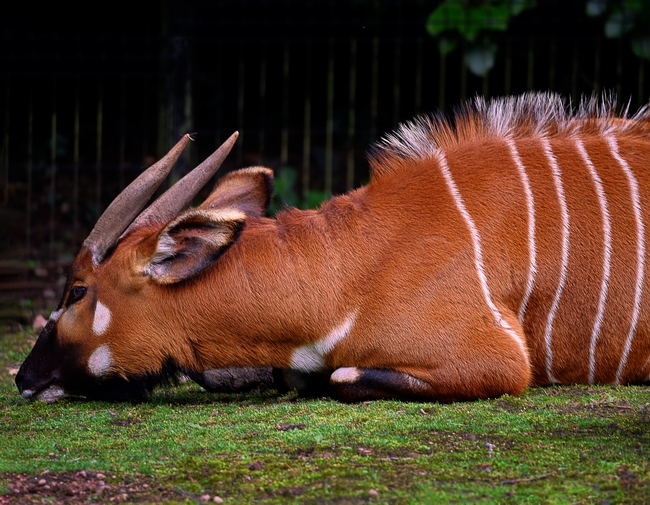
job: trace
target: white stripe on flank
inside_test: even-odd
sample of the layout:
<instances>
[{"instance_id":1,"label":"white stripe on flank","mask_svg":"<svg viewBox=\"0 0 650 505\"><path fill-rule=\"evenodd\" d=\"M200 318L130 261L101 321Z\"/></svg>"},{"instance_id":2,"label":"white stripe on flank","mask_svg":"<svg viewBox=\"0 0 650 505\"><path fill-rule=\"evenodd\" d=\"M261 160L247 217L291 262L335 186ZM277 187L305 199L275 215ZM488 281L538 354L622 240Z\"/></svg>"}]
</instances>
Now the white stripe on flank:
<instances>
[{"instance_id":1,"label":"white stripe on flank","mask_svg":"<svg viewBox=\"0 0 650 505\"><path fill-rule=\"evenodd\" d=\"M529 257L529 269L525 292L520 307L518 315L519 322L523 327L523 322L527 305L533 290L537 271L537 261L535 233L536 229L534 201L529 179L514 142L512 139L507 139L506 142L521 178L525 193L528 217L528 235Z\"/></svg>"},{"instance_id":2,"label":"white stripe on flank","mask_svg":"<svg viewBox=\"0 0 650 505\"><path fill-rule=\"evenodd\" d=\"M529 365L529 359L527 350L524 342L522 336L518 335L507 322L503 319L499 310L494 303L490 293L484 268L484 264L479 233L474 222L465 205L461 195L452 176L445 157L441 151L437 151L437 155L442 174L458 209L465 221L469 229L473 244L476 270L485 299L495 319L495 324L504 329L520 347L522 354L527 366Z\"/></svg>"},{"instance_id":3,"label":"white stripe on flank","mask_svg":"<svg viewBox=\"0 0 650 505\"><path fill-rule=\"evenodd\" d=\"M313 343L304 345L295 349L292 355L290 368L305 372L317 372L326 369L325 355L331 352L337 344L348 336L356 320L358 310L354 310L341 324L330 331L323 339Z\"/></svg>"},{"instance_id":4,"label":"white stripe on flank","mask_svg":"<svg viewBox=\"0 0 650 505\"><path fill-rule=\"evenodd\" d=\"M556 159L553 153L549 142L546 137L541 140L544 153L551 168L555 187L558 195L558 199L560 207L562 224L562 244L560 278L554 299L549 313L545 330L544 339L546 350L546 356L547 360L546 364L547 374L550 382L555 383L559 382L552 375L553 356L552 351L552 337L553 325L561 297L566 281L569 256L569 245L570 225L568 212L560 170Z\"/></svg>"},{"instance_id":5,"label":"white stripe on flank","mask_svg":"<svg viewBox=\"0 0 650 505\"><path fill-rule=\"evenodd\" d=\"M628 164L620 155L617 142L615 138L611 136L607 136L606 138L613 157L617 160L624 172L629 182L632 202L632 206L637 230L637 269L634 304L630 328L627 336L623 353L616 376L615 384L620 383L621 377L626 364L631 347L639 317L644 276L645 241L644 234L644 225L641 212L641 204L639 192L638 183L631 168Z\"/></svg>"},{"instance_id":6,"label":"white stripe on flank","mask_svg":"<svg viewBox=\"0 0 650 505\"><path fill-rule=\"evenodd\" d=\"M580 139L576 139L576 146L579 153L589 170L591 176L594 182L603 220L604 251L603 266L603 275L601 284L601 288L597 312L593 327L590 345L589 362L589 384L593 384L595 375L595 358L596 346L600 333L602 325L606 300L607 296L611 265L611 218L609 213L607 201L602 182L592 162L587 153L583 143Z\"/></svg>"}]
</instances>

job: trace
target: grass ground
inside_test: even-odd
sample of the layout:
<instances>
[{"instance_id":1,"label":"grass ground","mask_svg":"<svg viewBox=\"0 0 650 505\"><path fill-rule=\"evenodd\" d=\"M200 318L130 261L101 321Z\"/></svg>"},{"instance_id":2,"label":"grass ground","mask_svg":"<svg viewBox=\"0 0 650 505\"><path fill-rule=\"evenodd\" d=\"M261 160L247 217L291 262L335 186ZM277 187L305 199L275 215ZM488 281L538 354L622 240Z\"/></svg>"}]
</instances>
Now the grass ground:
<instances>
[{"instance_id":1,"label":"grass ground","mask_svg":"<svg viewBox=\"0 0 650 505\"><path fill-rule=\"evenodd\" d=\"M51 405L25 401L17 394L11 373L26 355L35 337L28 331L0 329L0 504L17 503L157 502L172 503L215 502L232 503L552 503L650 503L650 389L646 387L556 387L528 389L523 396L449 405L384 401L347 405L326 399L309 401L271 391L246 395L211 395L191 383L156 391L148 402L137 405L66 400Z\"/></svg>"}]
</instances>

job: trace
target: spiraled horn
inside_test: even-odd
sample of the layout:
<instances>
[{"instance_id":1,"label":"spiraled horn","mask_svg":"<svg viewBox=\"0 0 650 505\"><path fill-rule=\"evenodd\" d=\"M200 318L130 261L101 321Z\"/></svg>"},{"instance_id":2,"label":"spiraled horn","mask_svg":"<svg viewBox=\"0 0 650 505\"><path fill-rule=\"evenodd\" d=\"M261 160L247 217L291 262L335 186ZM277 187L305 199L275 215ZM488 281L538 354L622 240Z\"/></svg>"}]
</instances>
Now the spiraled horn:
<instances>
[{"instance_id":1,"label":"spiraled horn","mask_svg":"<svg viewBox=\"0 0 650 505\"><path fill-rule=\"evenodd\" d=\"M231 150L239 134L235 132L209 157L202 163L185 176L164 193L136 218L126 231L125 234L139 227L147 225L165 223L174 217L185 207L213 176L221 165Z\"/></svg>"},{"instance_id":2,"label":"spiraled horn","mask_svg":"<svg viewBox=\"0 0 650 505\"><path fill-rule=\"evenodd\" d=\"M146 170L141 174L115 198L98 220L94 228L84 242L83 247L91 252L93 264L97 266L103 260L106 253L117 241L122 233L140 212L169 173L173 165L177 160L191 138L187 133L164 157Z\"/></svg>"}]
</instances>

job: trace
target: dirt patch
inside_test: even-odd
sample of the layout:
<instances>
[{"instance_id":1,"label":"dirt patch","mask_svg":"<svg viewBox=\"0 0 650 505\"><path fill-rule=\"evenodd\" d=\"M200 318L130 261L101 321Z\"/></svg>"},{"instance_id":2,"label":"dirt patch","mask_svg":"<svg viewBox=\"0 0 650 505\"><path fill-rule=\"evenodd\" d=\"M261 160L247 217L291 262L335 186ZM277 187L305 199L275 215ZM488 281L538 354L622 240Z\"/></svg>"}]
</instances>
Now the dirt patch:
<instances>
[{"instance_id":1,"label":"dirt patch","mask_svg":"<svg viewBox=\"0 0 650 505\"><path fill-rule=\"evenodd\" d=\"M46 471L37 476L25 474L3 474L2 478L7 482L6 487L8 492L0 495L0 505L32 503L40 503L45 499L49 498L48 503L59 504L84 504L90 501L99 501L107 503L119 503L126 502L133 503L144 502L155 503L173 499L178 500L183 498L178 491L169 488L144 475L133 478L119 479L107 476L99 472L88 471L68 472L50 472Z\"/></svg>"}]
</instances>

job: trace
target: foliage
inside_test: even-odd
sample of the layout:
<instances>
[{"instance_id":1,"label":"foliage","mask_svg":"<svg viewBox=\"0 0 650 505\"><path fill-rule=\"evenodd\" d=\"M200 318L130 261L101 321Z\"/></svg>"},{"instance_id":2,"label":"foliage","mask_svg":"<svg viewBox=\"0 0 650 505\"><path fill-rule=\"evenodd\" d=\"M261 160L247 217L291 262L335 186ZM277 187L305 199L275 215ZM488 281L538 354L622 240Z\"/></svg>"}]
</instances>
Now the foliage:
<instances>
[{"instance_id":1,"label":"foliage","mask_svg":"<svg viewBox=\"0 0 650 505\"><path fill-rule=\"evenodd\" d=\"M269 211L270 214L275 214L283 208L287 206L303 208L313 208L318 206L331 196L325 191L311 190L308 193L306 202L301 201L296 191L296 187L298 176L297 170L291 167L284 167L276 172L274 181L275 183L275 193Z\"/></svg>"},{"instance_id":2,"label":"foliage","mask_svg":"<svg viewBox=\"0 0 650 505\"><path fill-rule=\"evenodd\" d=\"M622 0L618 1L606 0L588 0L586 4L586 12L588 16L595 17L601 16L605 19L604 32L607 38L627 38L635 55L640 58L650 59L650 3L642 0Z\"/></svg>"},{"instance_id":3,"label":"foliage","mask_svg":"<svg viewBox=\"0 0 650 505\"><path fill-rule=\"evenodd\" d=\"M136 481L142 485L126 498L130 502L143 502L142 482L162 496L165 503L196 503L204 495L219 496L227 503L505 503L647 503L650 499L650 409L647 387L556 387L529 389L522 396L450 405L385 401L346 405L328 399L306 400L269 391L246 395L209 394L191 383L156 391L148 402L137 405L66 400L51 405L23 400L18 394L7 371L26 355L34 336L29 332L0 330L0 499L21 478L62 480L73 472L102 473L108 487ZM88 500L109 502L99 489ZM32 498L51 499L44 489Z\"/></svg>"},{"instance_id":4,"label":"foliage","mask_svg":"<svg viewBox=\"0 0 650 505\"><path fill-rule=\"evenodd\" d=\"M468 45L466 52L466 64L471 72L479 76L485 76L494 65L497 51L497 46L492 33L506 31L511 18L520 14L527 9L534 7L536 0L493 0L489 1L479 0L445 0L429 15L426 26L427 32L438 39L439 52L444 55L449 53L455 49L460 39L464 39Z\"/></svg>"}]
</instances>

